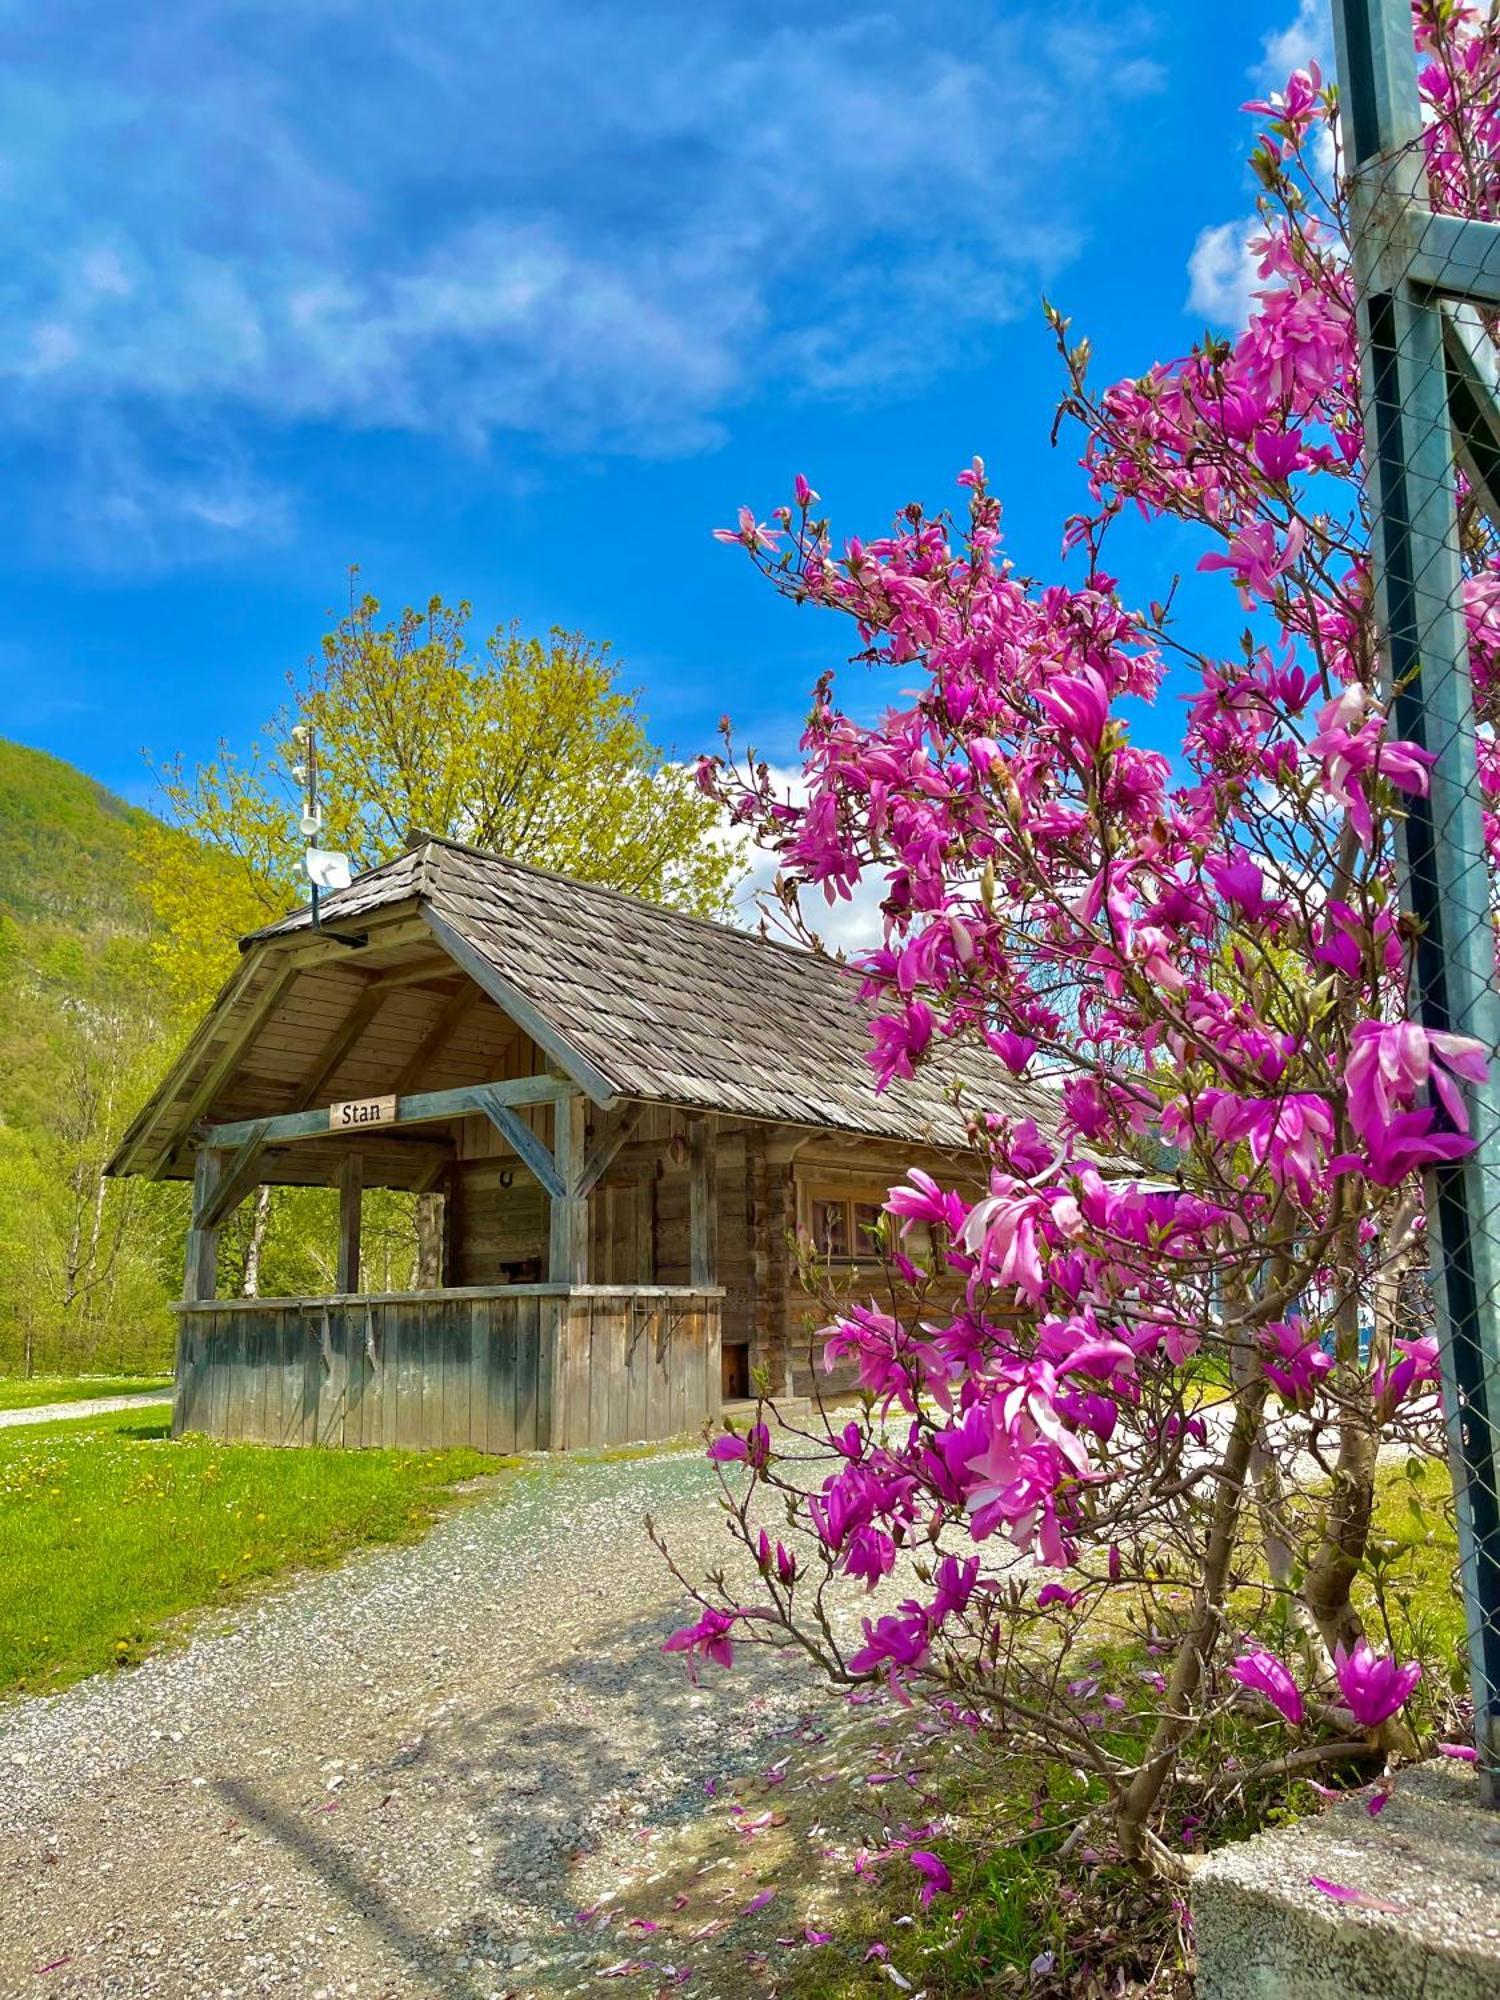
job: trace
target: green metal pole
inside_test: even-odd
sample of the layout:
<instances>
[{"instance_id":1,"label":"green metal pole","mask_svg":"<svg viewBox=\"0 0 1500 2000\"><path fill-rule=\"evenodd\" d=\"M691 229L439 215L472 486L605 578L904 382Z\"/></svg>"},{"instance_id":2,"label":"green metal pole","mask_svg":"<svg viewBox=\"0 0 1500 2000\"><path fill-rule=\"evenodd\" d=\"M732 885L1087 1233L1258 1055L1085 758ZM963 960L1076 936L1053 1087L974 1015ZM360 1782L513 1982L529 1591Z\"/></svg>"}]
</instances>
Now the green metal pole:
<instances>
[{"instance_id":1,"label":"green metal pole","mask_svg":"<svg viewBox=\"0 0 1500 2000\"><path fill-rule=\"evenodd\" d=\"M1395 732L1433 753L1430 798L1410 800L1398 863L1403 907L1416 922L1414 1014L1424 1026L1476 1035L1491 1052L1491 1083L1465 1093L1476 1147L1467 1158L1428 1175L1427 1217L1457 1511L1481 1787L1486 1804L1500 1804L1500 1144L1500 1015L1462 591L1442 307L1408 278L1427 207L1416 68L1409 0L1333 0L1341 108L1351 177L1365 413L1366 469L1376 604Z\"/></svg>"}]
</instances>

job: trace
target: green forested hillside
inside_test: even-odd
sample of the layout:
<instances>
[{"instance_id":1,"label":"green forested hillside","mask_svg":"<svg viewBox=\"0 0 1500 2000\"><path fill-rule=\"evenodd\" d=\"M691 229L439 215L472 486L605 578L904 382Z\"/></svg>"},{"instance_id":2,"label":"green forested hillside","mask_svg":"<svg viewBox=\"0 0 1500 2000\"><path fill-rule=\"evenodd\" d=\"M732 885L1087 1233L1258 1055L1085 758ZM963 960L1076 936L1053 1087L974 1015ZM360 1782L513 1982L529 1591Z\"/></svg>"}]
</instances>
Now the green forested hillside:
<instances>
[{"instance_id":1,"label":"green forested hillside","mask_svg":"<svg viewBox=\"0 0 1500 2000\"><path fill-rule=\"evenodd\" d=\"M0 910L19 922L45 921L91 932L102 926L139 932L145 924L144 906L138 895L129 839L131 829L147 818L72 766L41 752L0 739Z\"/></svg>"},{"instance_id":2,"label":"green forested hillside","mask_svg":"<svg viewBox=\"0 0 1500 2000\"><path fill-rule=\"evenodd\" d=\"M172 1029L157 1005L149 955L151 920L140 886L139 832L147 818L71 767L43 753L0 741L0 1369L154 1366L169 1350L171 1328L165 1306L174 1290L182 1201L179 1191L106 1183L101 1171L115 1138L159 1067Z\"/></svg>"},{"instance_id":3,"label":"green forested hillside","mask_svg":"<svg viewBox=\"0 0 1500 2000\"><path fill-rule=\"evenodd\" d=\"M234 937L276 913L247 897L243 870L229 854L122 802L83 773L41 752L0 740L0 1374L157 1368L170 1359L174 1330L167 1304L179 1294L189 1191L182 1185L108 1181L102 1171L124 1127L152 1090L234 960ZM223 1291L317 1292L333 1280L333 1198L324 1190L265 1190L231 1216L220 1235L220 1284ZM416 1246L410 1198L372 1189L366 1205L365 1258L372 1281L388 1289L411 1281Z\"/></svg>"}]
</instances>

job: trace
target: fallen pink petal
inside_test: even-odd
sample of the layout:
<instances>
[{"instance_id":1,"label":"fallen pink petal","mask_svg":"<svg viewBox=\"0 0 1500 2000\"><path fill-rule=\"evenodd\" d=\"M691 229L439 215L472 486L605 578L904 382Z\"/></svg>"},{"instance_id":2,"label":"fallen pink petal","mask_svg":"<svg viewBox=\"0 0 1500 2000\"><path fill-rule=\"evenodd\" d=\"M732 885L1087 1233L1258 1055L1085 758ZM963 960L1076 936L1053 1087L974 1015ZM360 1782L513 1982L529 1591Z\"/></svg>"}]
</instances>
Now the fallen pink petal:
<instances>
[{"instance_id":1,"label":"fallen pink petal","mask_svg":"<svg viewBox=\"0 0 1500 2000\"><path fill-rule=\"evenodd\" d=\"M1354 1887L1335 1883L1319 1876L1311 1875L1307 1878L1310 1886L1331 1899L1353 1907L1392 1914L1404 1914L1402 1906Z\"/></svg>"}]
</instances>

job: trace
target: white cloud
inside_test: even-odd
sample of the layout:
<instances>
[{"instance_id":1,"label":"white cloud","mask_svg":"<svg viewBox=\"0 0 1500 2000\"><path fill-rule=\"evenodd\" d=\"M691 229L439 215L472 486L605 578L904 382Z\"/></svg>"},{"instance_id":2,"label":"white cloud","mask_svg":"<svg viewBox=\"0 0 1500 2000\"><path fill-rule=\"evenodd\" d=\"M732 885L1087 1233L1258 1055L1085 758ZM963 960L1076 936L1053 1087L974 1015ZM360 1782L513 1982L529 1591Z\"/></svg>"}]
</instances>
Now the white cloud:
<instances>
[{"instance_id":1,"label":"white cloud","mask_svg":"<svg viewBox=\"0 0 1500 2000\"><path fill-rule=\"evenodd\" d=\"M90 290L120 297L128 296L134 288L133 282L126 271L117 252L108 246L100 246L87 251L82 259L81 274L84 283Z\"/></svg>"},{"instance_id":2,"label":"white cloud","mask_svg":"<svg viewBox=\"0 0 1500 2000\"><path fill-rule=\"evenodd\" d=\"M225 440L194 436L183 446L165 444L158 436L148 448L127 421L103 411L84 426L75 440L76 471L62 502L81 550L98 568L140 571L215 556L229 543L281 544L291 531L293 509L289 496L259 476L243 453Z\"/></svg>"},{"instance_id":3,"label":"white cloud","mask_svg":"<svg viewBox=\"0 0 1500 2000\"><path fill-rule=\"evenodd\" d=\"M848 899L840 896L828 904L820 890L804 889L799 903L804 923L829 951L849 954L881 943L884 925L879 906L888 889L882 874L876 870L863 876ZM768 934L788 940L787 918L772 888L779 868L779 857L754 842L747 829L727 829L726 837L739 852L749 873L739 892L732 920L743 928L757 930L764 924ZM794 804L805 801L808 792L799 768L771 766L771 780L779 797Z\"/></svg>"},{"instance_id":4,"label":"white cloud","mask_svg":"<svg viewBox=\"0 0 1500 2000\"><path fill-rule=\"evenodd\" d=\"M1265 231L1262 222L1254 216L1204 228L1198 235L1189 258L1189 310L1214 325L1236 332L1244 329L1253 307L1253 295L1262 283L1249 243ZM1300 0L1294 20L1262 37L1263 57L1251 74L1259 91L1280 93L1293 72L1318 64L1326 80L1333 75L1332 29L1327 0ZM1331 178L1334 162L1332 136L1324 124L1314 132L1311 165L1316 176L1326 184Z\"/></svg>"},{"instance_id":5,"label":"white cloud","mask_svg":"<svg viewBox=\"0 0 1500 2000\"><path fill-rule=\"evenodd\" d=\"M1257 259L1249 247L1252 240L1265 232L1259 218L1251 217L1203 229L1197 238L1187 266L1190 280L1189 309L1213 324L1239 332L1246 324L1252 311L1252 293L1261 283L1257 270Z\"/></svg>"},{"instance_id":6,"label":"white cloud","mask_svg":"<svg viewBox=\"0 0 1500 2000\"><path fill-rule=\"evenodd\" d=\"M715 443L738 399L773 382L786 396L864 397L964 363L1077 253L1091 161L1121 106L1162 84L1130 9L1069 10L1066 30L1034 12L977 19L959 0L936 0L917 38L898 17L841 0L795 24L673 0L643 10L607 0L542 11L494 0L386 0L351 33L348 0L180 2L166 36L147 0L61 0L0 82L9 309L0 324L0 416L67 441L82 411L119 410L137 431L164 425L180 457L196 435L222 439L306 422L427 433L475 450L509 434L568 449L681 454Z\"/></svg>"},{"instance_id":7,"label":"white cloud","mask_svg":"<svg viewBox=\"0 0 1500 2000\"><path fill-rule=\"evenodd\" d=\"M1267 89L1280 90L1294 71L1305 70L1316 61L1326 78L1331 71L1333 62L1332 24L1327 0L1300 0L1296 17L1284 27L1267 34L1263 39L1264 56L1257 73L1259 82Z\"/></svg>"}]
</instances>

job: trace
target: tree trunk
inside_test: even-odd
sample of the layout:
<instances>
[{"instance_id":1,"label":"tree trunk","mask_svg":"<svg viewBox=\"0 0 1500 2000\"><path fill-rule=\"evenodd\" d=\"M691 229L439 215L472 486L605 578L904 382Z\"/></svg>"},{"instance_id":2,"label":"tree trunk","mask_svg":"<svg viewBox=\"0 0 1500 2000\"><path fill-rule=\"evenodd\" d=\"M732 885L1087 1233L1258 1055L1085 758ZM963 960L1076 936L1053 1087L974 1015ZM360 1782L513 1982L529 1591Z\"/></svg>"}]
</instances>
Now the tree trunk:
<instances>
[{"instance_id":1,"label":"tree trunk","mask_svg":"<svg viewBox=\"0 0 1500 2000\"><path fill-rule=\"evenodd\" d=\"M241 1293L246 1299L259 1297L260 1264L268 1227L272 1190L270 1184L262 1184L256 1188L251 1228L245 1255Z\"/></svg>"},{"instance_id":2,"label":"tree trunk","mask_svg":"<svg viewBox=\"0 0 1500 2000\"><path fill-rule=\"evenodd\" d=\"M1181 1862L1152 1837L1146 1822L1194 1721L1193 1702L1221 1631L1225 1588L1240 1524L1251 1455L1262 1424L1267 1385L1263 1377L1235 1389L1235 1419L1217 1475L1217 1492L1211 1512L1201 1577L1147 1754L1116 1805L1115 1825L1124 1859L1174 1879L1181 1879Z\"/></svg>"},{"instance_id":3,"label":"tree trunk","mask_svg":"<svg viewBox=\"0 0 1500 2000\"><path fill-rule=\"evenodd\" d=\"M416 1290L435 1290L441 1286L443 1274L444 1201L441 1193L427 1193L417 1197L416 1206L417 1250Z\"/></svg>"},{"instance_id":4,"label":"tree trunk","mask_svg":"<svg viewBox=\"0 0 1500 2000\"><path fill-rule=\"evenodd\" d=\"M1365 1380L1359 1372L1357 1300L1352 1294L1339 1308L1336 1342L1337 1360L1334 1378L1342 1400L1337 1461L1332 1492L1327 1503L1320 1544L1308 1570L1302 1596L1327 1645L1351 1647L1362 1635L1362 1625L1350 1599L1351 1586L1362 1565L1369 1534L1373 1508L1379 1433Z\"/></svg>"}]
</instances>

